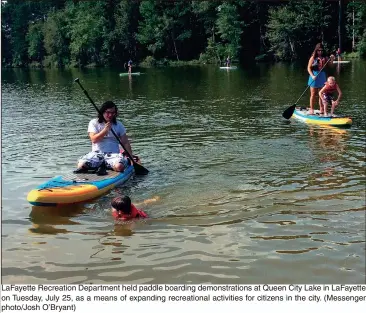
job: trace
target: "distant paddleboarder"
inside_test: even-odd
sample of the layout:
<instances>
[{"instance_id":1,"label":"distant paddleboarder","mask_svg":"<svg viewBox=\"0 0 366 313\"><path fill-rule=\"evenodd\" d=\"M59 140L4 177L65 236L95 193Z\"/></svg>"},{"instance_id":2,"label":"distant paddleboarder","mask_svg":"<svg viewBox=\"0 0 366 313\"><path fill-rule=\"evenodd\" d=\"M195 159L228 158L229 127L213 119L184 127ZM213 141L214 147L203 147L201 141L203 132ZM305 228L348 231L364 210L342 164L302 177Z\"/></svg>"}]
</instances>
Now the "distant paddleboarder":
<instances>
[{"instance_id":1,"label":"distant paddleboarder","mask_svg":"<svg viewBox=\"0 0 366 313\"><path fill-rule=\"evenodd\" d=\"M341 50L339 47L336 52L336 58L339 60L337 61L341 61Z\"/></svg>"},{"instance_id":2,"label":"distant paddleboarder","mask_svg":"<svg viewBox=\"0 0 366 313\"><path fill-rule=\"evenodd\" d=\"M231 59L229 55L226 60L226 66L229 67L231 66Z\"/></svg>"},{"instance_id":3,"label":"distant paddleboarder","mask_svg":"<svg viewBox=\"0 0 366 313\"><path fill-rule=\"evenodd\" d=\"M127 64L128 69L128 73L131 74L132 72L132 63L133 63L131 59L130 59Z\"/></svg>"}]
</instances>

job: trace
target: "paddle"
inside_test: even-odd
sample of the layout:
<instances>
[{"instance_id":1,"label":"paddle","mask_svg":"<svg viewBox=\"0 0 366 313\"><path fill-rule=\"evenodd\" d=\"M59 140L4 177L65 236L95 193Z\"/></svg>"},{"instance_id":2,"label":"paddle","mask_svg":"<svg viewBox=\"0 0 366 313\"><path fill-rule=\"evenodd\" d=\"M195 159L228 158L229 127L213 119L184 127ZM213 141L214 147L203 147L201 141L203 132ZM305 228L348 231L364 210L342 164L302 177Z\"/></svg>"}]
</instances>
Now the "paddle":
<instances>
[{"instance_id":1,"label":"paddle","mask_svg":"<svg viewBox=\"0 0 366 313\"><path fill-rule=\"evenodd\" d=\"M290 119L293 114L296 106L299 101L308 89L310 86L309 84L306 89L304 91L300 96L294 105L293 105L289 107L284 111L282 115L285 119ZM314 79L311 80L310 84L314 81L315 81L317 77L322 71L331 58L328 58L328 59L324 65L317 74Z\"/></svg>"},{"instance_id":2,"label":"paddle","mask_svg":"<svg viewBox=\"0 0 366 313\"><path fill-rule=\"evenodd\" d=\"M117 140L124 150L127 155L133 163L134 168L137 175L144 175L148 174L149 171L141 165L137 163L134 159L125 148L122 143L120 139L111 127L111 130L113 134ZM78 84L86 96L92 104L100 116L102 116L104 120L105 123L106 121L100 111L81 84L78 77L73 81L76 82Z\"/></svg>"}]
</instances>

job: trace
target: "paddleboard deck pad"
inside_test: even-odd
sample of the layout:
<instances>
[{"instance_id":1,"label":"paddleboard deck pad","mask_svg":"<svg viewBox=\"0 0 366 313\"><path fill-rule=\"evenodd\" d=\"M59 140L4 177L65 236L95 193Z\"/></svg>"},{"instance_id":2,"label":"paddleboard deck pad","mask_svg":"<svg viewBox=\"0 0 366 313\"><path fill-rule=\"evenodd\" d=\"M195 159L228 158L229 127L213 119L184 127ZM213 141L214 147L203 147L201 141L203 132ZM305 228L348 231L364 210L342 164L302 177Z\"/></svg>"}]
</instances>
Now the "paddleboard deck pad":
<instances>
[{"instance_id":1,"label":"paddleboard deck pad","mask_svg":"<svg viewBox=\"0 0 366 313\"><path fill-rule=\"evenodd\" d=\"M314 114L309 114L309 112L308 108L298 107L296 107L294 112L292 116L292 117L307 123L311 124L326 125L341 127L350 127L352 124L352 118L350 117L337 115L329 116L331 115L325 116L321 115L319 110L314 110Z\"/></svg>"},{"instance_id":2,"label":"paddleboard deck pad","mask_svg":"<svg viewBox=\"0 0 366 313\"><path fill-rule=\"evenodd\" d=\"M123 172L116 172L108 169L106 175L100 176L94 173L79 173L77 174L71 173L61 176L57 176L45 182L29 192L27 198L29 203L35 206L59 206L84 202L99 197L115 187L124 183L133 175L134 171L133 165L131 165Z\"/></svg>"}]
</instances>

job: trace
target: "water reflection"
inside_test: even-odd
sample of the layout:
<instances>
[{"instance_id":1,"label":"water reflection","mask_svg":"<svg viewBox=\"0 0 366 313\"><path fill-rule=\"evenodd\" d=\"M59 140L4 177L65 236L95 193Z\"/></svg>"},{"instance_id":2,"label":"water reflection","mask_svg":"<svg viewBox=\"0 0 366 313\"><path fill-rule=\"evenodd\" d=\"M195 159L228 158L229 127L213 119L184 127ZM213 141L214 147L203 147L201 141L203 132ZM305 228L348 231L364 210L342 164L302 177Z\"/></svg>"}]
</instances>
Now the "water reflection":
<instances>
[{"instance_id":1,"label":"water reflection","mask_svg":"<svg viewBox=\"0 0 366 313\"><path fill-rule=\"evenodd\" d=\"M348 130L338 128L330 126L323 126L319 127L311 125L309 127L309 135L313 140L309 141L311 149L312 149L314 154L318 159L316 160L325 166L323 170L322 176L333 176L335 169L335 161L341 161L345 152L345 144L349 138L349 134Z\"/></svg>"},{"instance_id":2,"label":"water reflection","mask_svg":"<svg viewBox=\"0 0 366 313\"><path fill-rule=\"evenodd\" d=\"M32 208L29 217L30 220L33 224L29 230L31 233L44 234L51 234L53 235L61 233L68 233L69 231L65 228L54 227L57 225L79 225L80 223L71 219L83 214L85 210L85 205L81 204L74 204L74 205L58 207L36 206L32 206Z\"/></svg>"},{"instance_id":3,"label":"water reflection","mask_svg":"<svg viewBox=\"0 0 366 313\"><path fill-rule=\"evenodd\" d=\"M132 75L130 75L128 76L129 84L129 96L132 97L133 96L132 87Z\"/></svg>"},{"instance_id":4,"label":"water reflection","mask_svg":"<svg viewBox=\"0 0 366 313\"><path fill-rule=\"evenodd\" d=\"M91 259L96 258L104 258L103 253L109 249L111 250L107 255L107 259L114 260L119 260L122 258L114 256L114 254L121 254L128 250L129 246L124 243L125 241L122 237L127 237L132 235L132 229L126 228L119 225L116 233L116 227L113 231L104 233L97 241L97 245L94 245L91 249L95 251L90 256Z\"/></svg>"},{"instance_id":5,"label":"water reflection","mask_svg":"<svg viewBox=\"0 0 366 313\"><path fill-rule=\"evenodd\" d=\"M309 136L315 139L316 148L313 144L314 151L324 152L329 154L327 155L333 159L338 158L340 153L344 152L345 144L349 137L349 131L345 129L338 128L330 126L323 126L319 127L315 126L309 126ZM328 161L325 158L324 161Z\"/></svg>"}]
</instances>

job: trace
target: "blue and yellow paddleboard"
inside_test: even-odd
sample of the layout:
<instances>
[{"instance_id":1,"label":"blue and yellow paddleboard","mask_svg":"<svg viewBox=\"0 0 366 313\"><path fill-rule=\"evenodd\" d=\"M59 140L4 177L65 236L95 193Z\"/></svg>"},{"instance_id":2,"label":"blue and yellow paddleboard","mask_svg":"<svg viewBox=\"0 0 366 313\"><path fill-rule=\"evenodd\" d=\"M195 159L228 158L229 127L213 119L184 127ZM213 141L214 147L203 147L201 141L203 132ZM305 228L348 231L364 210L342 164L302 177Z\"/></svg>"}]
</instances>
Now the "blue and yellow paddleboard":
<instances>
[{"instance_id":1,"label":"blue and yellow paddleboard","mask_svg":"<svg viewBox=\"0 0 366 313\"><path fill-rule=\"evenodd\" d=\"M331 117L332 116L323 117L325 116L320 115L320 111L318 110L314 110L314 114L312 115L309 114L307 108L296 108L292 116L292 117L300 120L306 123L311 124L325 125L341 127L350 127L352 124L352 118L350 117L336 115Z\"/></svg>"},{"instance_id":2,"label":"blue and yellow paddleboard","mask_svg":"<svg viewBox=\"0 0 366 313\"><path fill-rule=\"evenodd\" d=\"M83 202L99 197L118 185L125 183L134 173L134 168L131 164L123 173L107 170L107 175L101 176L91 173L68 174L63 176L57 176L38 186L37 188L30 191L27 197L29 203L35 206L59 206Z\"/></svg>"}]
</instances>

